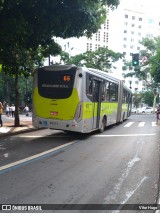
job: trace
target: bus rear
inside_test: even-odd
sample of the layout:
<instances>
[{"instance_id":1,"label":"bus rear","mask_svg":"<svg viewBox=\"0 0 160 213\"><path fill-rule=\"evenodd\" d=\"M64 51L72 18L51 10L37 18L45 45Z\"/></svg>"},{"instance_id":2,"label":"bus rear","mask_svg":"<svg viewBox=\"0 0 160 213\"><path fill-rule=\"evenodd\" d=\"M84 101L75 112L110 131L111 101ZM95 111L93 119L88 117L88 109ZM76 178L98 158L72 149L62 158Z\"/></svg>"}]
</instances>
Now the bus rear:
<instances>
[{"instance_id":1,"label":"bus rear","mask_svg":"<svg viewBox=\"0 0 160 213\"><path fill-rule=\"evenodd\" d=\"M34 76L33 97L33 125L37 128L46 128L66 130L82 132L81 116L82 116L80 99L80 95L76 88L78 87L80 92L83 82L81 78L80 72L76 66L68 65L54 65L50 66L41 68L35 70ZM75 80L77 75L79 75L79 80L77 83Z\"/></svg>"}]
</instances>

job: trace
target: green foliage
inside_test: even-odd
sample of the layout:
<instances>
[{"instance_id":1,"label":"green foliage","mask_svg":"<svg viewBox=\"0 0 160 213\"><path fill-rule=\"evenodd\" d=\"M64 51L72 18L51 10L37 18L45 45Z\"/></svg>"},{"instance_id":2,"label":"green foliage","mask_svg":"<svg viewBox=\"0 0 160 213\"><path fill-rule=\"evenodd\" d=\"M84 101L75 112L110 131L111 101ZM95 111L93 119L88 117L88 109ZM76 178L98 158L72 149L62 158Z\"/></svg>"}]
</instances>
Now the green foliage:
<instances>
[{"instance_id":1,"label":"green foliage","mask_svg":"<svg viewBox=\"0 0 160 213\"><path fill-rule=\"evenodd\" d=\"M54 55L59 54L61 50L60 46L54 41L53 37L69 38L70 37L79 37L85 35L89 37L98 30L106 18L106 3L110 6L117 6L119 2L118 0L97 0L93 1L81 0L67 0L63 1L57 0L0 0L0 29L1 27L0 36L0 64L2 64L2 70L7 74L14 77L15 83L14 82L15 92L15 104L16 108L15 113L15 126L19 126L18 108L19 102L18 77L24 75L27 79L28 70L32 70L35 65L41 66L41 62L43 58L51 54Z\"/></svg>"},{"instance_id":2,"label":"green foliage","mask_svg":"<svg viewBox=\"0 0 160 213\"><path fill-rule=\"evenodd\" d=\"M70 64L74 64L78 66L84 66L88 67L102 70L106 71L112 67L112 63L119 60L119 59L123 57L124 56L120 53L117 53L113 51L106 48L101 47L95 51L88 51L82 54L77 55L67 59L65 62ZM63 54L61 57L62 58Z\"/></svg>"},{"instance_id":3,"label":"green foliage","mask_svg":"<svg viewBox=\"0 0 160 213\"><path fill-rule=\"evenodd\" d=\"M156 83L160 83L160 49L158 49L156 53L156 55L151 58L151 74L153 78Z\"/></svg>"},{"instance_id":4,"label":"green foliage","mask_svg":"<svg viewBox=\"0 0 160 213\"><path fill-rule=\"evenodd\" d=\"M155 39L153 39L146 37L147 38L143 38L141 42L140 40L140 44L142 44L145 48L146 46L148 51L147 52L151 53L149 54L154 54L154 53L156 49L156 44Z\"/></svg>"},{"instance_id":5,"label":"green foliage","mask_svg":"<svg viewBox=\"0 0 160 213\"><path fill-rule=\"evenodd\" d=\"M154 96L152 91L147 91L143 93L144 102L149 106L153 106L153 102Z\"/></svg>"},{"instance_id":6,"label":"green foliage","mask_svg":"<svg viewBox=\"0 0 160 213\"><path fill-rule=\"evenodd\" d=\"M143 98L142 93L135 93L134 95L133 93L133 98L134 96L133 101L134 107L138 108L141 102L142 98Z\"/></svg>"},{"instance_id":7,"label":"green foliage","mask_svg":"<svg viewBox=\"0 0 160 213\"><path fill-rule=\"evenodd\" d=\"M160 36L154 38L153 39L145 38L144 38L141 43L142 44L143 44L146 49L146 50L141 51L142 56L147 56L148 60L144 65L144 66L149 65L150 65L151 69L151 75L156 83L160 82Z\"/></svg>"},{"instance_id":8,"label":"green foliage","mask_svg":"<svg viewBox=\"0 0 160 213\"><path fill-rule=\"evenodd\" d=\"M153 104L154 96L152 91L144 91L146 92L141 92L133 94L134 97L133 102L135 107L139 107L142 102L143 99L143 102L149 106L153 106Z\"/></svg>"},{"instance_id":9,"label":"green foliage","mask_svg":"<svg viewBox=\"0 0 160 213\"><path fill-rule=\"evenodd\" d=\"M14 77L10 76L5 75L7 74L1 73L0 74L0 100L5 102L11 105L11 104L15 103L15 96L14 79L15 81ZM25 98L26 92L30 94L31 96L32 90L32 85L33 79L30 75L28 78L24 78L22 75L19 79L18 87L19 89L19 105L25 105L26 100Z\"/></svg>"}]
</instances>

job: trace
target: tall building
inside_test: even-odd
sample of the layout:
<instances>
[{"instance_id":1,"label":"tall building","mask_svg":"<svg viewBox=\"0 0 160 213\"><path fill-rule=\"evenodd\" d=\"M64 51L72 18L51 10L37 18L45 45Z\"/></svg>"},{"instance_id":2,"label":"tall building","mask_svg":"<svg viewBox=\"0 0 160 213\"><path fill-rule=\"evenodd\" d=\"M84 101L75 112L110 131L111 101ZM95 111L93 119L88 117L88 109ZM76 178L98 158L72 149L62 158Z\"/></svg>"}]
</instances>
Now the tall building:
<instances>
[{"instance_id":1,"label":"tall building","mask_svg":"<svg viewBox=\"0 0 160 213\"><path fill-rule=\"evenodd\" d=\"M57 38L57 42L61 45L63 50L66 51L72 56L85 52L91 50L89 51L94 51L98 49L100 47L108 47L109 31L109 14L108 12L107 18L105 22L101 27L96 34L92 34L94 35L90 38L85 37L85 36L78 38L71 38L63 40L64 39Z\"/></svg>"},{"instance_id":2,"label":"tall building","mask_svg":"<svg viewBox=\"0 0 160 213\"><path fill-rule=\"evenodd\" d=\"M100 47L107 47L113 51L123 53L126 61L132 61L132 53L137 53L144 48L139 42L143 37L147 37L152 38L156 36L160 35L160 18L158 15L158 8L159 2L155 0L152 0L152 2L146 2L146 0L136 0L128 2L128 0L121 0L121 2L117 9L108 11L106 22L103 24L96 34L93 35L92 38L83 37L79 38L73 38L62 40L64 39L57 38L57 42L61 45L63 50L67 52L72 56L85 52L89 50L94 51ZM131 78L126 78L125 81L126 85L131 88L133 92L145 90L145 83L133 77ZM115 63L116 69L112 70L113 74L120 77L123 77L124 71L122 70L123 62L122 60ZM152 11L150 10L151 6L149 3L152 4Z\"/></svg>"}]
</instances>

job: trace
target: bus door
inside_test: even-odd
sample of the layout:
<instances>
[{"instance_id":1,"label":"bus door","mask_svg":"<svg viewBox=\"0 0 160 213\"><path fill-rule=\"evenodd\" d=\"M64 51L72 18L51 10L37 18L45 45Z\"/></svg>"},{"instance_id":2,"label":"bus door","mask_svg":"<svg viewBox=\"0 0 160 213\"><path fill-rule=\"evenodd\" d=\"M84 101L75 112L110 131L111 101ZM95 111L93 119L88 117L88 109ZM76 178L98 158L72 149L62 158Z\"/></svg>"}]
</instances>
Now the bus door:
<instances>
[{"instance_id":1,"label":"bus door","mask_svg":"<svg viewBox=\"0 0 160 213\"><path fill-rule=\"evenodd\" d=\"M97 80L93 79L93 129L95 129L99 127L100 114L101 106L101 94L102 82Z\"/></svg>"}]
</instances>

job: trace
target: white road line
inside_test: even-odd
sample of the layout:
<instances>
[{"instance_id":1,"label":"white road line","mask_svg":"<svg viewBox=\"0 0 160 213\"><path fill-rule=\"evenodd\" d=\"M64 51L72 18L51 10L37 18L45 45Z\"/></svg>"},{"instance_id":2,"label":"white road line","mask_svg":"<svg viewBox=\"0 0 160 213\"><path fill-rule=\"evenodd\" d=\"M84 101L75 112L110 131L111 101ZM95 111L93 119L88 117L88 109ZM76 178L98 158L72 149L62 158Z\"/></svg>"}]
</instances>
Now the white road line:
<instances>
[{"instance_id":1,"label":"white road line","mask_svg":"<svg viewBox=\"0 0 160 213\"><path fill-rule=\"evenodd\" d=\"M40 136L42 135L22 135L18 136L14 135L16 136L13 135L12 137L25 138L37 138L48 137L46 138L52 137L57 138L64 137L68 137L68 135L53 135L55 136L51 135L51 136L46 135Z\"/></svg>"},{"instance_id":2,"label":"white road line","mask_svg":"<svg viewBox=\"0 0 160 213\"><path fill-rule=\"evenodd\" d=\"M29 157L15 162L11 163L7 165L5 165L1 167L0 166L0 171L16 166L20 164L25 163L27 162L43 156L47 154L51 153L58 150L62 148L64 148L75 143L77 141L73 141L68 143L57 147L43 152Z\"/></svg>"},{"instance_id":3,"label":"white road line","mask_svg":"<svg viewBox=\"0 0 160 213\"><path fill-rule=\"evenodd\" d=\"M143 183L147 178L148 177L144 176L135 189L126 193L126 198L122 203L122 207L126 204L128 200L132 197L137 190ZM117 211L113 211L113 213L118 213L122 210L115 210Z\"/></svg>"},{"instance_id":4,"label":"white road line","mask_svg":"<svg viewBox=\"0 0 160 213\"><path fill-rule=\"evenodd\" d=\"M144 127L145 123L146 122L140 122L138 126L139 127Z\"/></svg>"},{"instance_id":5,"label":"white road line","mask_svg":"<svg viewBox=\"0 0 160 213\"><path fill-rule=\"evenodd\" d=\"M152 122L152 126L157 126L156 122Z\"/></svg>"},{"instance_id":6,"label":"white road line","mask_svg":"<svg viewBox=\"0 0 160 213\"><path fill-rule=\"evenodd\" d=\"M135 122L130 122L128 123L123 127L129 127Z\"/></svg>"},{"instance_id":7,"label":"white road line","mask_svg":"<svg viewBox=\"0 0 160 213\"><path fill-rule=\"evenodd\" d=\"M140 136L153 136L157 134L155 133L151 133L153 134L127 134L113 135L95 135L91 137L127 137Z\"/></svg>"}]
</instances>

